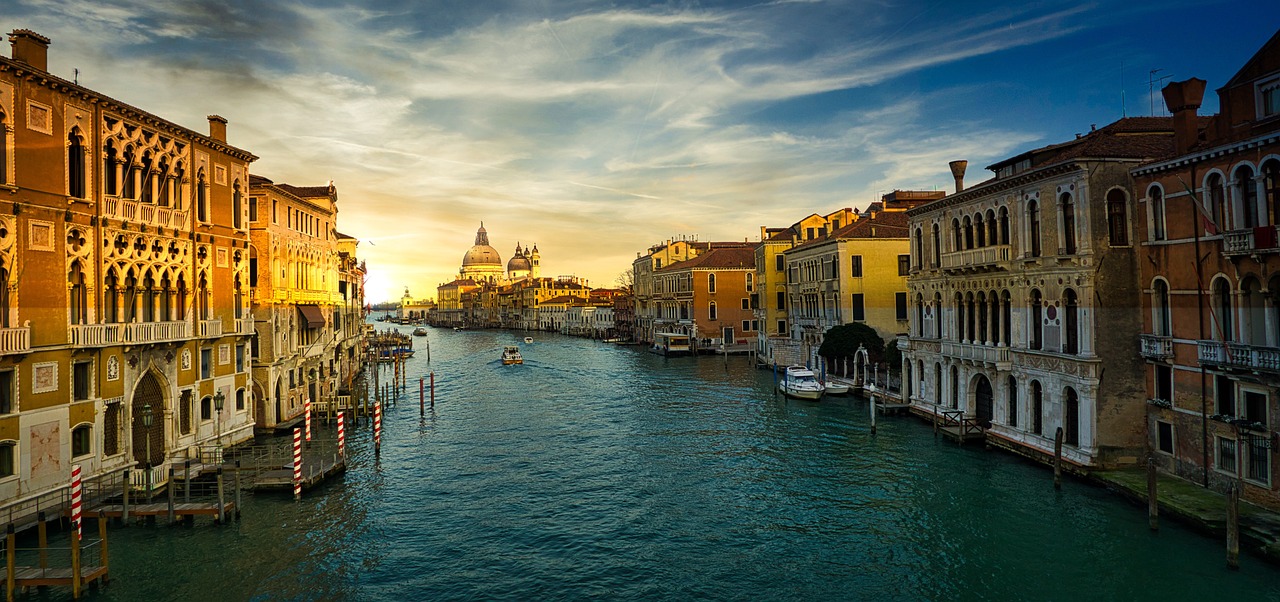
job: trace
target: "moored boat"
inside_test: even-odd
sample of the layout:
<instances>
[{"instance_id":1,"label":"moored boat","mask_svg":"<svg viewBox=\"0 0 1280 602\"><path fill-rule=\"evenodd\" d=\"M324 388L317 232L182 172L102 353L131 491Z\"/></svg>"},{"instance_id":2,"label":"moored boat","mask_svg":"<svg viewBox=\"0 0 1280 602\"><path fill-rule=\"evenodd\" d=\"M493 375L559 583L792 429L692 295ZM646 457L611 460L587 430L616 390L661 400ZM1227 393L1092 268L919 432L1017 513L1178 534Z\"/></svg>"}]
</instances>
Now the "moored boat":
<instances>
[{"instance_id":1,"label":"moored boat","mask_svg":"<svg viewBox=\"0 0 1280 602\"><path fill-rule=\"evenodd\" d=\"M502 361L503 365L523 364L523 359L518 347L513 345L509 345L504 347L502 355Z\"/></svg>"},{"instance_id":2,"label":"moored boat","mask_svg":"<svg viewBox=\"0 0 1280 602\"><path fill-rule=\"evenodd\" d=\"M803 366L788 366L778 385L779 390L786 396L802 399L817 400L823 395L825 388L816 378L813 371Z\"/></svg>"},{"instance_id":3,"label":"moored boat","mask_svg":"<svg viewBox=\"0 0 1280 602\"><path fill-rule=\"evenodd\" d=\"M416 328L412 331L412 335L417 336L427 336L428 333L426 328L421 326Z\"/></svg>"},{"instance_id":4,"label":"moored boat","mask_svg":"<svg viewBox=\"0 0 1280 602\"><path fill-rule=\"evenodd\" d=\"M837 395L844 395L849 393L850 389L849 385L828 380L824 385L826 394Z\"/></svg>"},{"instance_id":5,"label":"moored boat","mask_svg":"<svg viewBox=\"0 0 1280 602\"><path fill-rule=\"evenodd\" d=\"M524 343L528 344L532 344L535 340L531 337L525 337L524 339Z\"/></svg>"}]
</instances>

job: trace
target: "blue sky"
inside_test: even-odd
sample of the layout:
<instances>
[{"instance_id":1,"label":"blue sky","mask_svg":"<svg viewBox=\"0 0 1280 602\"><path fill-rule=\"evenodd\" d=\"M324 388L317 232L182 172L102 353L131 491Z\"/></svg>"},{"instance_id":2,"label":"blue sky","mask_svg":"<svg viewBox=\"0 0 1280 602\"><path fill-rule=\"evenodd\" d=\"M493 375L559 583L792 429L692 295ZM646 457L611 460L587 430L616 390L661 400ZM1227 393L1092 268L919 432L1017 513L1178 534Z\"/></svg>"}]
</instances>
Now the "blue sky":
<instances>
[{"instance_id":1,"label":"blue sky","mask_svg":"<svg viewBox=\"0 0 1280 602\"><path fill-rule=\"evenodd\" d=\"M761 225L785 226L810 213L863 206L891 189L941 189L951 184L947 160L968 159L970 183L986 178L983 166L1030 148L1061 141L1121 117L1150 114L1149 71L1178 80L1197 76L1210 82L1202 114L1217 112L1214 92L1280 27L1280 2L933 2L784 0L756 2L418 1L340 2L336 1L18 0L4 11L5 31L27 27L51 38L50 71L69 78L77 67L81 84L196 130L206 131L205 114L228 117L230 142L259 156L250 171L290 185L338 185L341 230L363 240L360 251L370 264L370 300L397 298L406 285L421 298L454 276L481 220L505 260L518 243L539 245L544 275L576 275L610 287L640 251L671 236L696 235L702 240L756 240Z\"/></svg>"}]
</instances>

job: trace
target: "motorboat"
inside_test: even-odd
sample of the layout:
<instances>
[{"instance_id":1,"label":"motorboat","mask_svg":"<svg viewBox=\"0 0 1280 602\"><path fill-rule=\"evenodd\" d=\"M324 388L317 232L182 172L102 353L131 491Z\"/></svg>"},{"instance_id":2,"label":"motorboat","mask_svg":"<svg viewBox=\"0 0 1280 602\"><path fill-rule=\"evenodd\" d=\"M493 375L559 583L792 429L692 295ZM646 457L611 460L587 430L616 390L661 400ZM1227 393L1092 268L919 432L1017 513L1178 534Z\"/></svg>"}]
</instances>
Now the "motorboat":
<instances>
[{"instance_id":1,"label":"motorboat","mask_svg":"<svg viewBox=\"0 0 1280 602\"><path fill-rule=\"evenodd\" d=\"M428 332L426 328L419 326L412 331L412 336L427 336Z\"/></svg>"},{"instance_id":2,"label":"motorboat","mask_svg":"<svg viewBox=\"0 0 1280 602\"><path fill-rule=\"evenodd\" d=\"M524 340L524 343L528 344L532 344L535 340L531 337L526 336L523 340Z\"/></svg>"},{"instance_id":3,"label":"motorboat","mask_svg":"<svg viewBox=\"0 0 1280 602\"><path fill-rule=\"evenodd\" d=\"M837 395L845 395L849 393L850 389L849 385L828 380L824 385L826 394Z\"/></svg>"},{"instance_id":4,"label":"motorboat","mask_svg":"<svg viewBox=\"0 0 1280 602\"><path fill-rule=\"evenodd\" d=\"M518 347L519 346L510 345L505 346L501 357L503 365L523 364L523 359Z\"/></svg>"},{"instance_id":5,"label":"motorboat","mask_svg":"<svg viewBox=\"0 0 1280 602\"><path fill-rule=\"evenodd\" d=\"M817 400L823 395L825 388L822 383L818 381L813 371L803 366L788 366L778 385L780 391L786 396L800 399Z\"/></svg>"}]
</instances>

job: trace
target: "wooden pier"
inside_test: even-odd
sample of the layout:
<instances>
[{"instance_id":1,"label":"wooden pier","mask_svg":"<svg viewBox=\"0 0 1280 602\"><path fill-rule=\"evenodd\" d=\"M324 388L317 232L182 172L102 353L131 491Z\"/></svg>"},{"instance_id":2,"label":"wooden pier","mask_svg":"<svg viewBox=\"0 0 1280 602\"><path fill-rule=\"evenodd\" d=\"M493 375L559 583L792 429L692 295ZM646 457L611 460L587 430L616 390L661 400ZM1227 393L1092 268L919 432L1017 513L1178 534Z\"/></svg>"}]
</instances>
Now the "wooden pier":
<instances>
[{"instance_id":1,"label":"wooden pier","mask_svg":"<svg viewBox=\"0 0 1280 602\"><path fill-rule=\"evenodd\" d=\"M69 546L54 548L48 546L43 520L40 525L41 529L39 549L17 549L14 526L10 524L7 529L4 553L6 601L13 602L18 591L24 592L31 587L70 587L73 599L79 599L86 586L94 586L108 582L109 564L106 517L99 512L97 521L99 538L95 541L89 540L87 534L83 542L75 534L74 528L68 534ZM50 551L59 556L64 552L68 553L69 566L51 566ZM19 555L26 561L38 561L36 565L18 564Z\"/></svg>"},{"instance_id":2,"label":"wooden pier","mask_svg":"<svg viewBox=\"0 0 1280 602\"><path fill-rule=\"evenodd\" d=\"M186 503L173 503L173 517L182 518L200 516L219 516L220 512L218 502L188 502ZM168 502L152 503L131 504L127 505L127 516L132 517L170 517L169 506ZM106 518L124 518L126 507L122 504L110 504L96 507L91 512L101 512ZM236 510L236 502L227 500L222 506L222 512L233 514Z\"/></svg>"},{"instance_id":3,"label":"wooden pier","mask_svg":"<svg viewBox=\"0 0 1280 602\"><path fill-rule=\"evenodd\" d=\"M963 410L941 410L935 417L935 427L938 432L962 445L969 441L980 441L985 440L986 436L985 430L975 418L965 416Z\"/></svg>"},{"instance_id":4,"label":"wooden pier","mask_svg":"<svg viewBox=\"0 0 1280 602\"><path fill-rule=\"evenodd\" d=\"M331 456L315 457L304 457L302 469L302 486L304 490L312 488L327 478L344 471L346 467L345 457L336 454ZM293 484L293 468L292 464L287 464L278 469L261 472L255 478L251 487L254 490L292 490Z\"/></svg>"}]
</instances>

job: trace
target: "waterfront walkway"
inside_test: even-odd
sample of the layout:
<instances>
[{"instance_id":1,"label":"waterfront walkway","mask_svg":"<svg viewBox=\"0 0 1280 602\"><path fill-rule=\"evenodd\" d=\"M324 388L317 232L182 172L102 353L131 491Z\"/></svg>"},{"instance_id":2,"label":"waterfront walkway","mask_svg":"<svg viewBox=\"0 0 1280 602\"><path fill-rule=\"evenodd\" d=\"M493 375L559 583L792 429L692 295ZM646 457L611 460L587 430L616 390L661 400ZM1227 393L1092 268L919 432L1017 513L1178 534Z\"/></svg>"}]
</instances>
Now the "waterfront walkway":
<instances>
[{"instance_id":1,"label":"waterfront walkway","mask_svg":"<svg viewBox=\"0 0 1280 602\"><path fill-rule=\"evenodd\" d=\"M1227 505L1225 496L1178 477L1161 473L1158 477L1158 498L1161 516L1172 516L1207 534L1219 537L1225 542L1227 515ZM1280 514L1242 500L1240 501L1239 530L1243 546L1273 563L1280 564ZM1136 502L1147 502L1147 475L1145 469L1127 469L1095 472L1090 475L1107 486Z\"/></svg>"}]
</instances>

